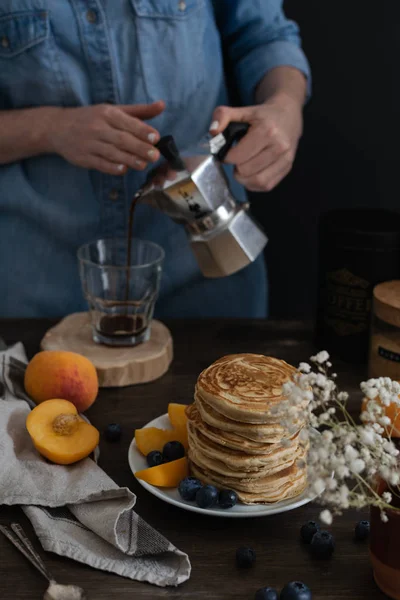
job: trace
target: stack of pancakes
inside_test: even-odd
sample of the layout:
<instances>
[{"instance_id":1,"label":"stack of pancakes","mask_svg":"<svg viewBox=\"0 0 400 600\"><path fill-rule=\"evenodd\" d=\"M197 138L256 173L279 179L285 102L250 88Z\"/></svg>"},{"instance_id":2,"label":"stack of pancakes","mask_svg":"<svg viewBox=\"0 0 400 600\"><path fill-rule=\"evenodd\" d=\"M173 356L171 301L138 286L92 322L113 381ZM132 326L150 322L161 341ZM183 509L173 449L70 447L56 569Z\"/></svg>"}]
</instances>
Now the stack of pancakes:
<instances>
[{"instance_id":1,"label":"stack of pancakes","mask_svg":"<svg viewBox=\"0 0 400 600\"><path fill-rule=\"evenodd\" d=\"M198 379L195 392L195 402L187 408L189 445L188 453L192 475L204 482L220 488L234 489L243 503L248 504L277 502L300 494L307 487L305 461L307 449L300 441L300 431L306 424L300 421L296 425L297 432L289 431L282 425L285 410L281 404L286 400L282 391L283 384L291 379L296 370L284 361L262 355L248 354L237 354L223 357L201 373Z\"/></svg>"}]
</instances>

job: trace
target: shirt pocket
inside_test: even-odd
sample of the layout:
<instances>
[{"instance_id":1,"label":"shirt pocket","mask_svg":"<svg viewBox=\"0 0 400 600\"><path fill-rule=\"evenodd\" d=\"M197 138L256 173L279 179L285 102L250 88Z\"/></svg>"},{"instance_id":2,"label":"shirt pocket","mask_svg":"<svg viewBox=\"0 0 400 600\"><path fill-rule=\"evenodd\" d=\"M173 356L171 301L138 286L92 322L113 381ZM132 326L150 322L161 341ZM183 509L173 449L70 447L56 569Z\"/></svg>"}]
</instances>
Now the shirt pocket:
<instances>
[{"instance_id":1,"label":"shirt pocket","mask_svg":"<svg viewBox=\"0 0 400 600\"><path fill-rule=\"evenodd\" d=\"M161 99L167 103L167 111L170 106L182 108L188 104L205 80L204 39L208 14L203 0L131 0L134 12L139 58L145 91L149 102Z\"/></svg>"},{"instance_id":2,"label":"shirt pocket","mask_svg":"<svg viewBox=\"0 0 400 600\"><path fill-rule=\"evenodd\" d=\"M51 31L49 13L45 10L35 10L2 14L0 9L0 108L21 108L27 106L34 106L58 104L62 103L63 85L56 46Z\"/></svg>"}]
</instances>

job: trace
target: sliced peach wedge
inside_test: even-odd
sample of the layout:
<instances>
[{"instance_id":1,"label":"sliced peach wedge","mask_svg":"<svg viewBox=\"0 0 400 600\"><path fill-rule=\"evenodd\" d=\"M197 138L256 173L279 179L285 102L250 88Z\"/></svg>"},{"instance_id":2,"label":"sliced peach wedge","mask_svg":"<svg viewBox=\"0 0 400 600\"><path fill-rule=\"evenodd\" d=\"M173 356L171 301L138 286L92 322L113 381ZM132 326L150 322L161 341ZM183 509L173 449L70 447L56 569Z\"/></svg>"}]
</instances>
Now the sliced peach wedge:
<instances>
[{"instance_id":1,"label":"sliced peach wedge","mask_svg":"<svg viewBox=\"0 0 400 600\"><path fill-rule=\"evenodd\" d=\"M165 444L171 441L177 441L181 442L185 449L188 450L187 418L185 413L186 405L174 404L169 404L168 411L169 419L173 429L167 430L154 427L148 427L135 430L135 436L136 446L143 456L147 456L152 451L162 451Z\"/></svg>"},{"instance_id":2,"label":"sliced peach wedge","mask_svg":"<svg viewBox=\"0 0 400 600\"><path fill-rule=\"evenodd\" d=\"M181 481L187 477L189 473L188 461L186 457L183 458L139 471L134 474L136 478L158 487L177 487Z\"/></svg>"},{"instance_id":3,"label":"sliced peach wedge","mask_svg":"<svg viewBox=\"0 0 400 600\"><path fill-rule=\"evenodd\" d=\"M143 456L147 456L152 451L162 451L165 444L171 441L180 441L187 449L187 434L182 436L182 432L175 430L165 430L151 427L135 430L135 439L137 447Z\"/></svg>"},{"instance_id":4,"label":"sliced peach wedge","mask_svg":"<svg viewBox=\"0 0 400 600\"><path fill-rule=\"evenodd\" d=\"M172 427L177 428L177 429L182 428L186 429L187 425L187 421L186 412L187 405L172 403L168 404L168 414Z\"/></svg>"}]
</instances>

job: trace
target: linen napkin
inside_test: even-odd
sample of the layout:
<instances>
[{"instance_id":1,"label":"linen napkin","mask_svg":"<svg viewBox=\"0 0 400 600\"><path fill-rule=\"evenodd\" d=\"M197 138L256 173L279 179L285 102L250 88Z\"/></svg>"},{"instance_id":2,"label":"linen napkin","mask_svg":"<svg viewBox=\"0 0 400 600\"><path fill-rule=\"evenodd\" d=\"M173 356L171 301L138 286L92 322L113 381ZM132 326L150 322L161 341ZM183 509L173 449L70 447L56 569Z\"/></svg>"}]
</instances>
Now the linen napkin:
<instances>
[{"instance_id":1,"label":"linen napkin","mask_svg":"<svg viewBox=\"0 0 400 600\"><path fill-rule=\"evenodd\" d=\"M27 360L22 344L18 343L8 349L0 350L0 505L21 505L31 522L44 549L68 557L96 568L136 580L148 582L160 586L176 586L189 579L191 568L188 556L179 550L138 516L134 510L136 496L127 488L119 488L94 461L88 458L68 467L49 463L38 454L33 445L25 426L26 416L35 405L26 394L24 388L24 374Z\"/></svg>"}]
</instances>

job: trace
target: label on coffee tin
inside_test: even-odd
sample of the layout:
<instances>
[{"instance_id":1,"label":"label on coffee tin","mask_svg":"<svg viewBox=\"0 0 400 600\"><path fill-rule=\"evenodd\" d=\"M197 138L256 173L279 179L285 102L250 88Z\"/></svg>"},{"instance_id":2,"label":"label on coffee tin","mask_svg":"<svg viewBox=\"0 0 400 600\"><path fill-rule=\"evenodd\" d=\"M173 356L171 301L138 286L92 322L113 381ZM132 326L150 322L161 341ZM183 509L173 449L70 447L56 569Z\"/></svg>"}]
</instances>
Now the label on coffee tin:
<instances>
[{"instance_id":1,"label":"label on coffee tin","mask_svg":"<svg viewBox=\"0 0 400 600\"><path fill-rule=\"evenodd\" d=\"M378 353L381 357L386 359L387 360L400 363L400 354L386 349L379 345L378 349Z\"/></svg>"},{"instance_id":2,"label":"label on coffee tin","mask_svg":"<svg viewBox=\"0 0 400 600\"><path fill-rule=\"evenodd\" d=\"M369 282L362 278L353 274L346 267L326 274L326 291L325 322L340 336L359 334L368 330L370 319L372 301L371 296L371 286Z\"/></svg>"}]
</instances>

